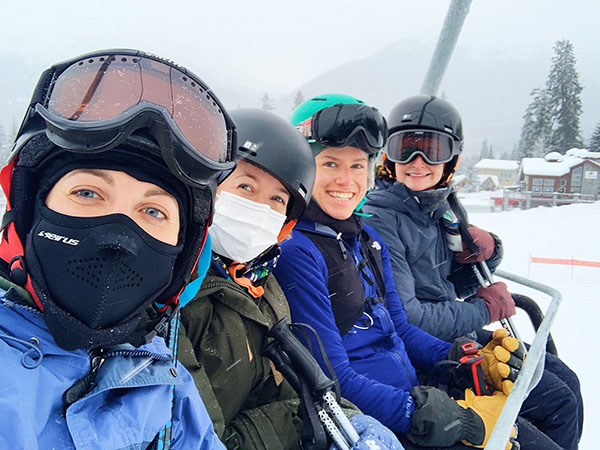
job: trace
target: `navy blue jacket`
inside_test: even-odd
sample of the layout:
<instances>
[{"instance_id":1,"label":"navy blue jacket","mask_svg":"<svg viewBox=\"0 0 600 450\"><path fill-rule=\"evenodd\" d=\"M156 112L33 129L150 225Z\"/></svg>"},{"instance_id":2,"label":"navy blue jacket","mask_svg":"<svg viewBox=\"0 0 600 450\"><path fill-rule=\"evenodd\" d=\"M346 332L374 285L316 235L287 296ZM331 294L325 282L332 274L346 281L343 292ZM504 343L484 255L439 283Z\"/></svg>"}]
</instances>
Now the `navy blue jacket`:
<instances>
[{"instance_id":1,"label":"navy blue jacket","mask_svg":"<svg viewBox=\"0 0 600 450\"><path fill-rule=\"evenodd\" d=\"M424 212L404 184L396 183L387 189L372 191L362 211L372 215L365 220L378 231L390 249L392 267L397 289L403 301L410 322L444 340L451 341L481 328L490 322L489 310L481 298L472 298L467 302L456 301L458 296L454 285L449 278L458 263L453 263L454 254L448 247L445 233L439 220L450 207L447 201L438 209L432 213ZM498 261L487 261L493 270ZM455 280L457 285L465 281Z\"/></svg>"},{"instance_id":2,"label":"navy blue jacket","mask_svg":"<svg viewBox=\"0 0 600 450\"><path fill-rule=\"evenodd\" d=\"M366 225L365 229L381 247L386 294L385 304L377 303L367 310L373 324L365 314L357 324L360 328L354 327L342 337L336 325L327 284L329 275L328 266L317 246L304 234L302 230L316 230L313 222L301 221L294 230L292 239L282 243L282 253L275 270L275 275L285 293L289 303L293 322L308 323L316 329L339 380L343 396L354 403L366 414L373 416L395 432L405 432L410 428L414 402L410 394L411 389L418 384L415 367L424 370L431 369L436 362L447 358L450 345L409 324L392 276L388 250L376 232ZM359 238L344 242L347 251L358 262L362 260ZM363 277L364 297L378 297L376 285L369 284ZM325 370L321 355L315 355Z\"/></svg>"}]
</instances>

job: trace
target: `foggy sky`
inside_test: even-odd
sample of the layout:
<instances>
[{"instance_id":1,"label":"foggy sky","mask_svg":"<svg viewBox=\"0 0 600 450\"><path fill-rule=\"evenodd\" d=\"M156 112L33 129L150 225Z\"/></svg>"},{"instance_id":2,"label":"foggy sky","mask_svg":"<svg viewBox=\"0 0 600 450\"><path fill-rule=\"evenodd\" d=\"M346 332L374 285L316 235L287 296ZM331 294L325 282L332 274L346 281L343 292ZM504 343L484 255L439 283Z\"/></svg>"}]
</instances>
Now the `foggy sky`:
<instances>
[{"instance_id":1,"label":"foggy sky","mask_svg":"<svg viewBox=\"0 0 600 450\"><path fill-rule=\"evenodd\" d=\"M191 68L201 76L203 67L239 83L280 95L289 92L323 72L344 63L373 53L392 42L407 38L417 38L434 46L450 0L425 0L418 2L403 0L304 0L297 2L282 0L191 1L173 0L104 0L100 2L83 1L9 0L3 2L0 32L0 54L16 53L26 60L45 65L96 49L119 47L133 47L159 54ZM507 53L525 58L538 51L549 52L556 39L568 39L573 42L578 59L596 57L596 67L600 70L600 61L594 49L600 36L596 22L600 16L600 2L593 0L575 0L568 2L556 0L474 0L458 43L480 57L500 57Z\"/></svg>"}]
</instances>

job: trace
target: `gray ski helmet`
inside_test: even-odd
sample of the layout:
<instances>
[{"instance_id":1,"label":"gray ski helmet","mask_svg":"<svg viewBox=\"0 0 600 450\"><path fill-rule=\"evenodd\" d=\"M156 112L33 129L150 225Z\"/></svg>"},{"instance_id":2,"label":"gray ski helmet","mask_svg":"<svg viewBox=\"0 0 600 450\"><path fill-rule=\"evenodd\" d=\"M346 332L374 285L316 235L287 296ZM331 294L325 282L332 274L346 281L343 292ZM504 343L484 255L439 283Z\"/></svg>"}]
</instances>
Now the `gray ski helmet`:
<instances>
[{"instance_id":1,"label":"gray ski helmet","mask_svg":"<svg viewBox=\"0 0 600 450\"><path fill-rule=\"evenodd\" d=\"M405 129L419 129L437 131L451 135L453 139L462 143L463 139L462 120L458 110L449 102L443 98L426 95L416 95L407 98L394 106L391 111L388 117L388 126L390 134Z\"/></svg>"},{"instance_id":2,"label":"gray ski helmet","mask_svg":"<svg viewBox=\"0 0 600 450\"><path fill-rule=\"evenodd\" d=\"M287 188L291 195L291 201L288 206L287 213L288 220L294 220L300 218L309 203L316 174L316 165L310 145L295 127L276 114L259 109L249 108L230 111L230 115L236 125L238 136L238 157L264 170L276 178Z\"/></svg>"}]
</instances>

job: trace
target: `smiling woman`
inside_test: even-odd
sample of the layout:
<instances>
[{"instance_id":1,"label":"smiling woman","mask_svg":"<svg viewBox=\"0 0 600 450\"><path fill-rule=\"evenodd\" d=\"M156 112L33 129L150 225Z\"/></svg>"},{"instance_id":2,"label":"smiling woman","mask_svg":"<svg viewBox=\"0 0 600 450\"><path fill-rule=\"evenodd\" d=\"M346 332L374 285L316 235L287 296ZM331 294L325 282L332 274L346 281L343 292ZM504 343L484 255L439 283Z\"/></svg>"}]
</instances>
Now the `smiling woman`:
<instances>
[{"instance_id":1,"label":"smiling woman","mask_svg":"<svg viewBox=\"0 0 600 450\"><path fill-rule=\"evenodd\" d=\"M463 403L454 400L441 390L419 386L417 370L433 371L439 362L450 358L451 344L438 339L410 324L395 286L390 261L390 250L374 229L362 223L362 215L352 214L366 194L375 156L387 139L387 124L377 110L352 97L339 95L321 95L301 104L291 118L311 145L318 166L313 198L290 240L282 243L282 254L274 272L290 302L292 321L310 324L318 333L340 383L341 393L366 413L373 416L397 434L406 448L440 447L465 448L459 441L468 441L470 445L484 447L498 414L485 411L500 411L506 396L478 398L479 405L472 404L470 394ZM434 178L425 167L416 167L409 172L416 179ZM324 370L329 370L322 356L316 354ZM468 406L471 416L463 414Z\"/></svg>"},{"instance_id":2,"label":"smiling woman","mask_svg":"<svg viewBox=\"0 0 600 450\"><path fill-rule=\"evenodd\" d=\"M349 218L366 194L367 189L369 161L367 153L356 147L344 147L340 148L330 147L320 153L316 156L317 174L313 195L314 199L327 214L336 219L343 220Z\"/></svg>"}]
</instances>

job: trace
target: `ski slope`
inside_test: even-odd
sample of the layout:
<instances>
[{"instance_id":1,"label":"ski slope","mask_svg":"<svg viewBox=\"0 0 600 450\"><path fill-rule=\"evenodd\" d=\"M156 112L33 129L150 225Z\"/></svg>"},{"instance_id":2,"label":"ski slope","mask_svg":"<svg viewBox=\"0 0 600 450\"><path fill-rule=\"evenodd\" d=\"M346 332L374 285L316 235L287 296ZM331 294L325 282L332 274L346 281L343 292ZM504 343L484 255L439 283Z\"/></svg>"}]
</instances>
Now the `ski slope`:
<instances>
[{"instance_id":1,"label":"ski slope","mask_svg":"<svg viewBox=\"0 0 600 450\"><path fill-rule=\"evenodd\" d=\"M540 207L528 210L518 210L498 212L480 212L485 201L485 193L459 195L468 210L471 222L500 236L504 244L505 254L500 269L517 274L551 286L562 293L562 303L552 329L552 333L560 356L580 377L585 409L584 429L580 450L594 450L600 448L600 430L593 427L600 425L600 394L596 386L600 364L598 356L598 337L594 333L600 313L600 296L598 292L600 277L600 268L564 265L530 264L530 256L600 261L600 202L589 204L577 204L552 208ZM526 314L520 311L514 321L523 340L531 342L533 335L533 329ZM544 311L549 303L548 296L508 282L511 291L528 295L537 300Z\"/></svg>"}]
</instances>

